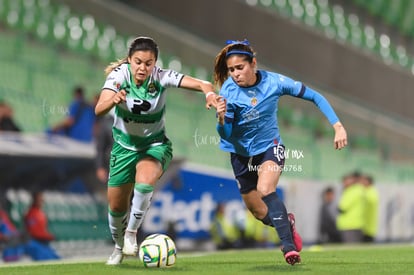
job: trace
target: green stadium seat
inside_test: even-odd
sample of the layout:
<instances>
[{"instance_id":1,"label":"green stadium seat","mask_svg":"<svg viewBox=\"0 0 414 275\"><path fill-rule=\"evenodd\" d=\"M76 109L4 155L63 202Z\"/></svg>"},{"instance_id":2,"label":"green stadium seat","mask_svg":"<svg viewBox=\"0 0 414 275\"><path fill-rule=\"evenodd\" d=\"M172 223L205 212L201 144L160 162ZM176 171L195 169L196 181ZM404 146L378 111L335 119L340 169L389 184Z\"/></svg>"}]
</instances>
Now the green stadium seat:
<instances>
[{"instance_id":1,"label":"green stadium seat","mask_svg":"<svg viewBox=\"0 0 414 275\"><path fill-rule=\"evenodd\" d=\"M377 35L375 30L373 26L369 25L365 25L363 30L364 36L363 46L371 51L379 53L379 43Z\"/></svg>"},{"instance_id":2,"label":"green stadium seat","mask_svg":"<svg viewBox=\"0 0 414 275\"><path fill-rule=\"evenodd\" d=\"M354 45L362 48L379 56L386 64L396 63L403 67L411 70L411 65L410 58L406 56L407 52L402 45L396 45L390 40L388 36L379 34L371 25L363 25L356 14L345 14L343 7L338 4L332 4L327 0L278 0L272 1L268 0L254 1L246 1L250 5L256 5L273 8L282 15L300 20L304 23L319 29L323 31L327 37L344 42L349 42ZM409 33L414 32L412 21L414 17L414 6L413 1L397 0L398 1L376 0L371 1L353 0L354 4L358 5L375 16L380 16L384 21L401 29L404 29L404 33Z\"/></svg>"},{"instance_id":3,"label":"green stadium seat","mask_svg":"<svg viewBox=\"0 0 414 275\"><path fill-rule=\"evenodd\" d=\"M387 0L378 0L364 1L358 0L357 2L363 7L367 9L371 14L375 15L379 15L383 14L384 11L386 11L387 5L389 1Z\"/></svg>"},{"instance_id":4,"label":"green stadium seat","mask_svg":"<svg viewBox=\"0 0 414 275\"><path fill-rule=\"evenodd\" d=\"M23 95L26 94L30 94L29 77L28 67L24 64L12 61L7 61L2 61L2 66L0 66L0 73L2 76L2 80L0 84L2 86L5 88L9 87L12 92L12 90L19 94Z\"/></svg>"},{"instance_id":5,"label":"green stadium seat","mask_svg":"<svg viewBox=\"0 0 414 275\"><path fill-rule=\"evenodd\" d=\"M279 12L280 13L286 16L288 16L290 17L292 13L292 11L289 5L288 4L288 0L274 0L274 6ZM264 3L262 3L260 4L267 8L268 6L266 2Z\"/></svg>"},{"instance_id":6,"label":"green stadium seat","mask_svg":"<svg viewBox=\"0 0 414 275\"><path fill-rule=\"evenodd\" d=\"M126 41L124 37L118 34L117 35L111 42L112 60L118 60L124 58L128 49L128 46Z\"/></svg>"},{"instance_id":7,"label":"green stadium seat","mask_svg":"<svg viewBox=\"0 0 414 275\"><path fill-rule=\"evenodd\" d=\"M405 35L409 36L410 37L414 37L414 1L408 1L408 3L403 14L402 15L401 21L399 23L401 32Z\"/></svg>"},{"instance_id":8,"label":"green stadium seat","mask_svg":"<svg viewBox=\"0 0 414 275\"><path fill-rule=\"evenodd\" d=\"M22 8L22 26L23 30L28 31L34 31L36 27L38 21L41 15L38 11L35 6L35 2L33 1L24 1L21 6Z\"/></svg>"},{"instance_id":9,"label":"green stadium seat","mask_svg":"<svg viewBox=\"0 0 414 275\"><path fill-rule=\"evenodd\" d=\"M302 0L302 5L304 9L304 15L303 20L305 23L306 24L315 27L317 26L317 15L318 9L314 2L314 0Z\"/></svg>"},{"instance_id":10,"label":"green stadium seat","mask_svg":"<svg viewBox=\"0 0 414 275\"><path fill-rule=\"evenodd\" d=\"M364 36L363 28L360 24L358 16L354 14L349 14L346 18L346 24L347 24L350 31L350 39L349 39L352 44L356 46L361 47L363 42Z\"/></svg>"},{"instance_id":11,"label":"green stadium seat","mask_svg":"<svg viewBox=\"0 0 414 275\"><path fill-rule=\"evenodd\" d=\"M334 39L336 35L337 30L335 24L333 20L333 11L329 6L327 1L317 0L316 2L318 9L318 24L327 37Z\"/></svg>"},{"instance_id":12,"label":"green stadium seat","mask_svg":"<svg viewBox=\"0 0 414 275\"><path fill-rule=\"evenodd\" d=\"M345 41L349 40L350 36L350 31L348 23L347 25L347 20L343 10L342 6L336 5L332 7L332 13L333 23L335 27L336 31L336 37L340 39L341 40Z\"/></svg>"},{"instance_id":13,"label":"green stadium seat","mask_svg":"<svg viewBox=\"0 0 414 275\"><path fill-rule=\"evenodd\" d=\"M4 19L5 18L7 17L8 12L9 8L9 4L8 1L4 0L0 0L0 18Z\"/></svg>"},{"instance_id":14,"label":"green stadium seat","mask_svg":"<svg viewBox=\"0 0 414 275\"><path fill-rule=\"evenodd\" d=\"M393 1L389 1L385 2L387 3L385 7L384 13L378 14L384 18L385 22L392 26L396 26L396 25L400 24L403 12L406 10L407 6L410 1L404 0L391 0Z\"/></svg>"}]
</instances>

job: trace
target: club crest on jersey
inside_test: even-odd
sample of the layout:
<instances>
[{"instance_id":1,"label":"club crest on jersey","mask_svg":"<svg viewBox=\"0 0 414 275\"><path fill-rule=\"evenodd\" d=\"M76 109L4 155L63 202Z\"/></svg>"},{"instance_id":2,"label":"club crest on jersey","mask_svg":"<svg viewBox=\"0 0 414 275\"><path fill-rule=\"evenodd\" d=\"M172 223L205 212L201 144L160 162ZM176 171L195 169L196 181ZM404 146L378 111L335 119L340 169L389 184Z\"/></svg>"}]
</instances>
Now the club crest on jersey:
<instances>
[{"instance_id":1,"label":"club crest on jersey","mask_svg":"<svg viewBox=\"0 0 414 275\"><path fill-rule=\"evenodd\" d=\"M154 83L150 83L148 86L148 93L153 96L157 93L157 91L156 87Z\"/></svg>"},{"instance_id":2,"label":"club crest on jersey","mask_svg":"<svg viewBox=\"0 0 414 275\"><path fill-rule=\"evenodd\" d=\"M247 92L251 98L251 106L256 106L257 104L256 91L254 90L248 90Z\"/></svg>"},{"instance_id":3,"label":"club crest on jersey","mask_svg":"<svg viewBox=\"0 0 414 275\"><path fill-rule=\"evenodd\" d=\"M257 98L255 97L254 96L251 100L251 104L252 106L256 106L257 104Z\"/></svg>"}]
</instances>

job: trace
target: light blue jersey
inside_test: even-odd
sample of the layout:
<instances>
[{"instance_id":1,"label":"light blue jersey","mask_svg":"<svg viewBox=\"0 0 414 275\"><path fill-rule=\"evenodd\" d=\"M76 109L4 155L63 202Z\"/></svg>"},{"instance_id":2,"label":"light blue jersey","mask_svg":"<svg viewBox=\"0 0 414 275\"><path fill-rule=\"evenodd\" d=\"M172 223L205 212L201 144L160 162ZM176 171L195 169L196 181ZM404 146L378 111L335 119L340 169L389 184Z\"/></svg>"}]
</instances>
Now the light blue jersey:
<instances>
[{"instance_id":1,"label":"light blue jersey","mask_svg":"<svg viewBox=\"0 0 414 275\"><path fill-rule=\"evenodd\" d=\"M279 98L284 95L288 95L312 101L326 117L332 125L340 120L327 100L319 93L305 86L300 82L295 81L283 75L261 70L258 73L259 80L254 86L248 87L241 87L235 83L231 77L225 81L220 91L220 95L224 97L227 101L227 111L225 115L225 122L223 126L217 124L217 129L221 139L220 144L220 148L224 151L236 153L243 156L253 156L262 153L275 144L283 144L279 131L277 116L278 104Z\"/></svg>"}]
</instances>

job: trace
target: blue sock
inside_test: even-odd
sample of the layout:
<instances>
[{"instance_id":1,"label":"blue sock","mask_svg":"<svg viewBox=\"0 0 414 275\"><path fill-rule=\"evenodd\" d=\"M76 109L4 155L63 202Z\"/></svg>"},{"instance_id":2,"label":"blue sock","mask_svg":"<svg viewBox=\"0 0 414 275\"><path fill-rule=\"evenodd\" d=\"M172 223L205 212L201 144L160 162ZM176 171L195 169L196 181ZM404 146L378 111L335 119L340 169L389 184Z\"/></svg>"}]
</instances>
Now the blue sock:
<instances>
[{"instance_id":1,"label":"blue sock","mask_svg":"<svg viewBox=\"0 0 414 275\"><path fill-rule=\"evenodd\" d=\"M268 214L266 214L266 216L261 220L263 224L274 227L274 225L273 225L271 220Z\"/></svg>"},{"instance_id":2,"label":"blue sock","mask_svg":"<svg viewBox=\"0 0 414 275\"><path fill-rule=\"evenodd\" d=\"M285 206L281 200L277 196L276 192L274 192L262 198L268 208L268 215L272 224L275 227L282 244L282 251L285 253L296 249L293 242L292 235L288 218L287 212Z\"/></svg>"}]
</instances>

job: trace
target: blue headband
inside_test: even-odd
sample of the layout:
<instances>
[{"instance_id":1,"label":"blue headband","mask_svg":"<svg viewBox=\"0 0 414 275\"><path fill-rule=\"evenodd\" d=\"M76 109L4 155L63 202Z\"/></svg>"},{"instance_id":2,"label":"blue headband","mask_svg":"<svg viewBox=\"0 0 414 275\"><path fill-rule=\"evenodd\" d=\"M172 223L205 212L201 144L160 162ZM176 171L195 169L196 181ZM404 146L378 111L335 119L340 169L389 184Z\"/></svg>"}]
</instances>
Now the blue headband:
<instances>
[{"instance_id":1,"label":"blue headband","mask_svg":"<svg viewBox=\"0 0 414 275\"><path fill-rule=\"evenodd\" d=\"M250 57L254 57L253 53L249 52L250 51L241 50L233 49L235 50L230 50L230 51L226 53L226 57L227 57L233 54L241 54L246 55ZM234 40L227 40L226 43L227 45L232 44L240 44L248 46L250 45L249 41L246 39L242 40L244 41Z\"/></svg>"},{"instance_id":2,"label":"blue headband","mask_svg":"<svg viewBox=\"0 0 414 275\"><path fill-rule=\"evenodd\" d=\"M248 55L250 57L254 57L253 53L247 51L241 50L232 50L226 53L226 57L227 57L233 54L239 54Z\"/></svg>"},{"instance_id":3,"label":"blue headband","mask_svg":"<svg viewBox=\"0 0 414 275\"><path fill-rule=\"evenodd\" d=\"M242 44L248 46L250 45L249 41L246 39L242 40L244 41L234 40L228 40L226 41L226 45L233 44Z\"/></svg>"}]
</instances>

